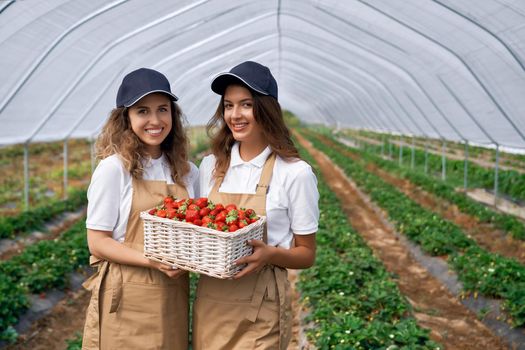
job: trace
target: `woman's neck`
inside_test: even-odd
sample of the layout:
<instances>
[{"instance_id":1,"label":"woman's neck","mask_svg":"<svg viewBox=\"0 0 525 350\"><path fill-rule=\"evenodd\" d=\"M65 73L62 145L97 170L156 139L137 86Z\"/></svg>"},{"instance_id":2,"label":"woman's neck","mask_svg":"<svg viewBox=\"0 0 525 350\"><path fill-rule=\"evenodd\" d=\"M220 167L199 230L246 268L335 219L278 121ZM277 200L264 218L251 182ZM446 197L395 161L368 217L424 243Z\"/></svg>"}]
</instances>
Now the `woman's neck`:
<instances>
[{"instance_id":1,"label":"woman's neck","mask_svg":"<svg viewBox=\"0 0 525 350\"><path fill-rule=\"evenodd\" d=\"M268 145L267 143L256 143L258 144L251 143L241 142L239 146L239 153L242 160L246 162L251 160L260 154Z\"/></svg>"}]
</instances>

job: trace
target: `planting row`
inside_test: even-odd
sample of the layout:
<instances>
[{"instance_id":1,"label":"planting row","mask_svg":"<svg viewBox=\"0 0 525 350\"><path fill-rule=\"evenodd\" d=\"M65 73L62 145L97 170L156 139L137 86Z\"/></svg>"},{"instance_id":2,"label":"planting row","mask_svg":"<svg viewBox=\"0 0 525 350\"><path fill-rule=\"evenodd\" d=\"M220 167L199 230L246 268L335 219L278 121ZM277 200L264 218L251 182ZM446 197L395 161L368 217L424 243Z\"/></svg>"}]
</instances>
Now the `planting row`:
<instances>
[{"instance_id":1,"label":"planting row","mask_svg":"<svg viewBox=\"0 0 525 350\"><path fill-rule=\"evenodd\" d=\"M67 200L51 200L40 206L22 212L14 216L4 216L0 217L0 238L13 238L17 235L44 228L45 223L57 217L64 212L77 210L81 206L87 204L86 194L86 190L75 189L70 192Z\"/></svg>"},{"instance_id":2,"label":"planting row","mask_svg":"<svg viewBox=\"0 0 525 350\"><path fill-rule=\"evenodd\" d=\"M499 169L498 174L498 192L508 196L515 200L525 202L525 174L512 170L507 170ZM468 161L467 170L469 188L484 188L488 190L493 190L494 186L494 178L495 174L493 169L489 169ZM442 156L431 153L425 154L425 150L414 149L414 160L415 168L422 172L424 171L424 165L426 161L428 172L437 176L441 176L442 170ZM452 186L459 187L463 187L465 162L463 160L456 160L448 158L446 162L446 176L447 180ZM401 147L391 143L384 146L384 151L390 153L391 147L394 159L398 158L401 150L402 157L405 161L405 164L411 162L412 150L410 146ZM376 153L381 152L381 145L367 145L366 148Z\"/></svg>"},{"instance_id":3,"label":"planting row","mask_svg":"<svg viewBox=\"0 0 525 350\"><path fill-rule=\"evenodd\" d=\"M312 268L302 271L298 285L303 301L311 311L305 320L311 324L307 331L308 338L320 349L359 349L384 348L439 349L439 345L429 339L429 331L418 326L411 314L410 306L399 291L393 279L363 240L351 227L336 196L321 179L319 179L320 205L320 220L317 235L318 246L316 263ZM315 161L302 149L301 156L316 168Z\"/></svg>"},{"instance_id":4,"label":"planting row","mask_svg":"<svg viewBox=\"0 0 525 350\"><path fill-rule=\"evenodd\" d=\"M516 261L499 255L490 253L478 247L476 243L465 235L459 227L418 205L393 186L365 170L363 165L359 164L344 156L335 149L324 144L313 133L304 133L317 149L321 150L366 192L376 204L387 212L390 221L395 225L397 230L421 246L424 251L430 254L439 256L448 255L448 263L456 272L466 291L477 292L487 296L500 298L504 300L503 306L511 317L510 322L517 326L525 325L525 267ZM345 147L339 143L338 147Z\"/></svg>"},{"instance_id":5,"label":"planting row","mask_svg":"<svg viewBox=\"0 0 525 350\"><path fill-rule=\"evenodd\" d=\"M395 142L412 143L412 139L416 147L423 149L426 147L441 153L443 140L431 139L423 137L406 137L361 130L357 132L352 130L344 130L339 133L350 136L364 136L365 138L374 140L377 142L381 143L385 141L385 139L392 140ZM495 163L496 151L493 149L473 145L469 145L469 151L468 152L470 157L487 162ZM525 155L521 154L515 154L504 152L500 152L500 164L520 168L524 168L525 164ZM452 141L448 141L446 145L447 151L457 155L463 155L465 150L465 144Z\"/></svg>"},{"instance_id":6,"label":"planting row","mask_svg":"<svg viewBox=\"0 0 525 350\"><path fill-rule=\"evenodd\" d=\"M85 220L81 220L58 238L53 240L44 240L27 247L21 254L6 261L0 262L0 340L13 341L17 335L13 327L17 322L20 315L29 305L28 294L36 294L44 292L52 288L65 288L69 273L87 264L89 257L87 246L85 227Z\"/></svg>"},{"instance_id":7,"label":"planting row","mask_svg":"<svg viewBox=\"0 0 525 350\"><path fill-rule=\"evenodd\" d=\"M416 171L399 166L397 162L386 160L374 154L359 149L351 148L341 145L348 152L358 155L360 159L377 165L388 172L393 173L403 178L409 179L413 183L427 191L458 206L462 211L478 218L480 222L490 223L510 234L515 238L525 240L525 226L522 221L511 215L496 212L468 197L465 193L455 191L455 187L450 184L426 175L420 171ZM325 135L332 142L338 142L330 136Z\"/></svg>"}]
</instances>

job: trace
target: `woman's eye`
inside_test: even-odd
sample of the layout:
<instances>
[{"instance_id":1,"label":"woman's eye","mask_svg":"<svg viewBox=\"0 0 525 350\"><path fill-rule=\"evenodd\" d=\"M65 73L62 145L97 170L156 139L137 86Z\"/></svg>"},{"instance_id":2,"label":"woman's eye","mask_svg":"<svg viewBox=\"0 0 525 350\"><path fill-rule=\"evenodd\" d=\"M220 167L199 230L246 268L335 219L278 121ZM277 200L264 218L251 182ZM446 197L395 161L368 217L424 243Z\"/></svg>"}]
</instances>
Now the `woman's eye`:
<instances>
[{"instance_id":1,"label":"woman's eye","mask_svg":"<svg viewBox=\"0 0 525 350\"><path fill-rule=\"evenodd\" d=\"M224 107L225 109L229 109L233 106L229 104L225 104Z\"/></svg>"},{"instance_id":2,"label":"woman's eye","mask_svg":"<svg viewBox=\"0 0 525 350\"><path fill-rule=\"evenodd\" d=\"M162 107L158 110L161 112L167 112L168 110L166 107Z\"/></svg>"},{"instance_id":3,"label":"woman's eye","mask_svg":"<svg viewBox=\"0 0 525 350\"><path fill-rule=\"evenodd\" d=\"M147 112L147 110L145 109L140 109L136 112L139 114L146 114Z\"/></svg>"}]
</instances>

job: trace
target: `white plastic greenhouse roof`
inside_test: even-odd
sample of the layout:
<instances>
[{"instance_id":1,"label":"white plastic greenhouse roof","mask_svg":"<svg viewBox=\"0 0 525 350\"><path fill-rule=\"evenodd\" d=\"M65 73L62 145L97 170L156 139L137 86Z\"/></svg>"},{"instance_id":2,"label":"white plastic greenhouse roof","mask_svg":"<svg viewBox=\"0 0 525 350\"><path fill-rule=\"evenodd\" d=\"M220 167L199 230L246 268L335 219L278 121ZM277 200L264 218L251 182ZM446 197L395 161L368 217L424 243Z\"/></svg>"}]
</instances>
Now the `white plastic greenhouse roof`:
<instances>
[{"instance_id":1,"label":"white plastic greenhouse roof","mask_svg":"<svg viewBox=\"0 0 525 350\"><path fill-rule=\"evenodd\" d=\"M117 88L124 74L138 67L152 67L167 75L190 124L206 124L220 99L208 88L212 77L244 60L255 60L269 66L279 82L279 98L283 107L292 111L304 121L453 140L525 148L525 0L272 0L245 1L225 0L156 0L0 0L0 144L8 144L96 136L113 106Z\"/></svg>"}]
</instances>

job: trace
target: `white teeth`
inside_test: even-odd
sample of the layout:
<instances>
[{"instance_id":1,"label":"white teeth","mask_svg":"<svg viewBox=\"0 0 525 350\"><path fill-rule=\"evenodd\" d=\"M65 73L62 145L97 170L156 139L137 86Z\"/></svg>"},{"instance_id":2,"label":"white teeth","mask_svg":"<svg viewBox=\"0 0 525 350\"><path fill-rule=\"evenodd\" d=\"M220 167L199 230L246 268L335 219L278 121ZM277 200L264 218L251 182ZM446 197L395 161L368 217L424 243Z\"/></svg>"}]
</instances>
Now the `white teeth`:
<instances>
[{"instance_id":1,"label":"white teeth","mask_svg":"<svg viewBox=\"0 0 525 350\"><path fill-rule=\"evenodd\" d=\"M158 129L150 129L144 130L147 132L145 133L152 134L160 134L162 132L162 128Z\"/></svg>"}]
</instances>

